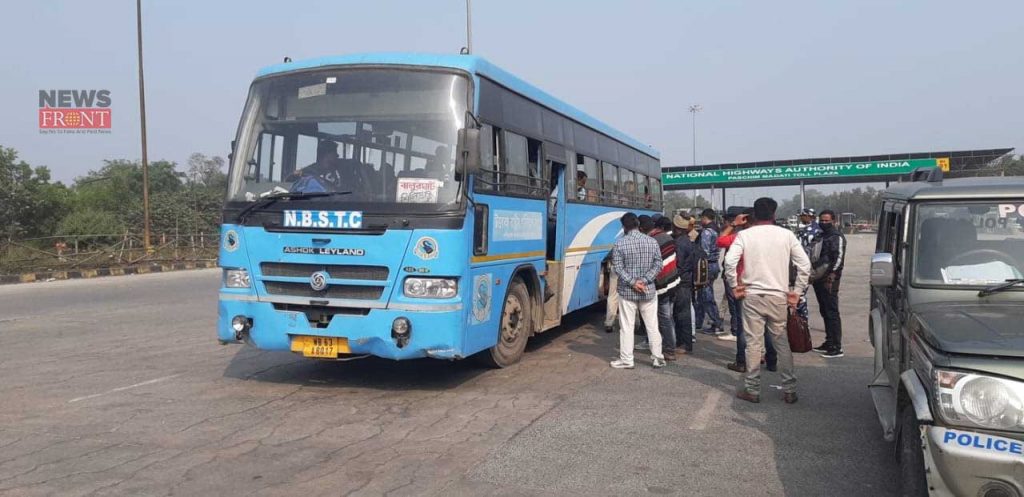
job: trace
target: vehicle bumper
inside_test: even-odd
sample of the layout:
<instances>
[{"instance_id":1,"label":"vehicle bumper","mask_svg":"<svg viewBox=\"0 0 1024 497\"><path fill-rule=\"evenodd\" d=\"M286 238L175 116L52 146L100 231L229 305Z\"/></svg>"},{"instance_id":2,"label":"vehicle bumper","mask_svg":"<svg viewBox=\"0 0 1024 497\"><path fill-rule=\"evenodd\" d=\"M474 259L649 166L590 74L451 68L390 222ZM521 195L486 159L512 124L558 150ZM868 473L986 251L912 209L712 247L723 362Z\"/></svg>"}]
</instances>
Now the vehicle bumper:
<instances>
[{"instance_id":1,"label":"vehicle bumper","mask_svg":"<svg viewBox=\"0 0 1024 497\"><path fill-rule=\"evenodd\" d=\"M927 480L933 496L974 496L985 497L988 491L998 489L1008 491L1009 495L1024 496L1024 441L978 432L934 426L922 426Z\"/></svg>"},{"instance_id":2,"label":"vehicle bumper","mask_svg":"<svg viewBox=\"0 0 1024 497\"><path fill-rule=\"evenodd\" d=\"M383 308L372 309L365 315L334 315L325 329L311 326L304 312L276 310L271 302L231 300L220 299L217 328L219 340L223 343L237 343L235 332L231 326L232 317L239 315L246 316L252 320L252 327L246 334L245 341L263 350L291 350L291 338L296 335L334 337L347 338L352 355L370 355L396 360L429 357L444 359L463 359L461 329L462 309L460 304L444 306L446 310L430 311L421 310L413 311ZM391 334L392 324L397 317L405 317L412 323L409 342L400 348Z\"/></svg>"}]
</instances>

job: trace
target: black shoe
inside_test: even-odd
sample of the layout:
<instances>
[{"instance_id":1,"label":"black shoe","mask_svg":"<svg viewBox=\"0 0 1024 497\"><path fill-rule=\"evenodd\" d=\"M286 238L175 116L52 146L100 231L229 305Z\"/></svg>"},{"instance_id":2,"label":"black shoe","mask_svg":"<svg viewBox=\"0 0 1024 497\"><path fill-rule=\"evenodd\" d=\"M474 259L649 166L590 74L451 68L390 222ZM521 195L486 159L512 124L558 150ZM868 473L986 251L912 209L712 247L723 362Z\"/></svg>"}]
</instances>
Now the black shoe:
<instances>
[{"instance_id":1,"label":"black shoe","mask_svg":"<svg viewBox=\"0 0 1024 497\"><path fill-rule=\"evenodd\" d=\"M793 404L797 402L798 401L798 397L796 393L797 392L788 392L783 394L783 399L786 404Z\"/></svg>"},{"instance_id":2,"label":"black shoe","mask_svg":"<svg viewBox=\"0 0 1024 497\"><path fill-rule=\"evenodd\" d=\"M605 326L605 333L613 333L614 331L614 327L612 326Z\"/></svg>"},{"instance_id":3,"label":"black shoe","mask_svg":"<svg viewBox=\"0 0 1024 497\"><path fill-rule=\"evenodd\" d=\"M768 364L767 366L766 364L766 369L771 372L776 372L777 370L777 364Z\"/></svg>"},{"instance_id":4,"label":"black shoe","mask_svg":"<svg viewBox=\"0 0 1024 497\"><path fill-rule=\"evenodd\" d=\"M745 373L747 372L746 365L741 363L730 363L725 366L729 369L736 372Z\"/></svg>"},{"instance_id":5,"label":"black shoe","mask_svg":"<svg viewBox=\"0 0 1024 497\"><path fill-rule=\"evenodd\" d=\"M822 343L822 344L818 346L813 348L812 350L820 353L827 352L829 349L828 343Z\"/></svg>"},{"instance_id":6,"label":"black shoe","mask_svg":"<svg viewBox=\"0 0 1024 497\"><path fill-rule=\"evenodd\" d=\"M821 356L825 358L839 358L844 357L844 353L842 349L831 349L831 350L821 353Z\"/></svg>"}]
</instances>

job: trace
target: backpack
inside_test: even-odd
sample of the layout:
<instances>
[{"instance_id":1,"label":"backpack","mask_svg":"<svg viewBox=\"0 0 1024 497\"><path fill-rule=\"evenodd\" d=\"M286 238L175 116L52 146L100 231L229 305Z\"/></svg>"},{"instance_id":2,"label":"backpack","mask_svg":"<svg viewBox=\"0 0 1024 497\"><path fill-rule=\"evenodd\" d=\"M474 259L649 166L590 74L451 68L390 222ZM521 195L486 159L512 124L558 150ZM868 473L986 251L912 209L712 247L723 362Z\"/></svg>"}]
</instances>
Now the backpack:
<instances>
[{"instance_id":1,"label":"backpack","mask_svg":"<svg viewBox=\"0 0 1024 497\"><path fill-rule=\"evenodd\" d=\"M694 243L693 256L694 261L693 268L693 288L701 288L707 286L710 282L710 277L708 255L699 242Z\"/></svg>"}]
</instances>

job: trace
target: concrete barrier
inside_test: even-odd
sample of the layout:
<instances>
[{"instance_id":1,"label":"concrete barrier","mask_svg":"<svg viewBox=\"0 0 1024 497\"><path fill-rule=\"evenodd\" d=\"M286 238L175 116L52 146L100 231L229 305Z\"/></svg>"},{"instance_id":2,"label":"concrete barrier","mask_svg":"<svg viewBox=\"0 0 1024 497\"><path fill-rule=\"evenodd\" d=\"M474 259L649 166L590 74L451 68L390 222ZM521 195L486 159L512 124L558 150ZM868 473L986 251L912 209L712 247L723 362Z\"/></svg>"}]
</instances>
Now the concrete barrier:
<instances>
[{"instance_id":1,"label":"concrete barrier","mask_svg":"<svg viewBox=\"0 0 1024 497\"><path fill-rule=\"evenodd\" d=\"M13 275L0 275L0 285L74 279L80 279L100 277L167 272L183 270L202 269L217 267L217 261L210 260L162 263L117 267L60 271L47 271L17 274Z\"/></svg>"}]
</instances>

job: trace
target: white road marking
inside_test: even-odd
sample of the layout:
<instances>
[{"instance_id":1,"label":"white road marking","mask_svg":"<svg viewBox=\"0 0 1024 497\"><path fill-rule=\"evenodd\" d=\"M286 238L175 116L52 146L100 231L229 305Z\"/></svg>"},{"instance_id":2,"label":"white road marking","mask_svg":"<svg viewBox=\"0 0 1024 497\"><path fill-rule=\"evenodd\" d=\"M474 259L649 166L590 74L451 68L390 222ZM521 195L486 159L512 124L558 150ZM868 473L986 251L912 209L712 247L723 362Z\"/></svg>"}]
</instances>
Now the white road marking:
<instances>
[{"instance_id":1,"label":"white road marking","mask_svg":"<svg viewBox=\"0 0 1024 497\"><path fill-rule=\"evenodd\" d=\"M172 379L182 375L182 373L172 375L149 380L131 385L112 389L105 392L89 395L72 399L67 402L73 403L102 396L105 395L122 391L138 387L157 383Z\"/></svg>"},{"instance_id":2,"label":"white road marking","mask_svg":"<svg viewBox=\"0 0 1024 497\"><path fill-rule=\"evenodd\" d=\"M720 390L713 390L708 393L702 406L694 417L689 429L694 430L704 430L707 426L722 394Z\"/></svg>"}]
</instances>

